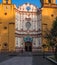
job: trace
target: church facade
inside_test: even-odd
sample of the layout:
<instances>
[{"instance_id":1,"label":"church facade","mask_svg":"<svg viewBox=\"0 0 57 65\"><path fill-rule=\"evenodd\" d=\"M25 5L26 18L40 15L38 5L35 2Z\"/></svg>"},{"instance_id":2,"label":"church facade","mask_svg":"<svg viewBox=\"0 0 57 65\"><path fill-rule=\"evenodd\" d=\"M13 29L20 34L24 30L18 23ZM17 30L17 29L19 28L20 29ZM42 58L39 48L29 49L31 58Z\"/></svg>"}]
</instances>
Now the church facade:
<instances>
[{"instance_id":1,"label":"church facade","mask_svg":"<svg viewBox=\"0 0 57 65\"><path fill-rule=\"evenodd\" d=\"M16 25L15 24L16 28L16 49L18 50L19 48L19 50L23 49L25 51L34 51L41 50L42 43L41 34L42 34L41 29L42 29L41 26L42 28L41 23L41 10L39 9L35 6L29 3L27 3L23 4L23 5L18 7L16 10L16 23L15 21Z\"/></svg>"},{"instance_id":2,"label":"church facade","mask_svg":"<svg viewBox=\"0 0 57 65\"><path fill-rule=\"evenodd\" d=\"M15 4L14 6L11 1L12 0L3 0L1 4L0 5L0 15L1 13L0 18L0 51L3 50L8 51L6 50L11 51L22 51L20 50L27 51L41 51L42 49L42 44L46 44L47 42L44 36L45 36L45 33L49 31L52 27L53 22L57 16L57 7L56 0L40 0L41 4L41 8L39 8L32 4L28 3L26 3L22 5L17 8ZM46 50L48 50L47 48Z\"/></svg>"}]
</instances>

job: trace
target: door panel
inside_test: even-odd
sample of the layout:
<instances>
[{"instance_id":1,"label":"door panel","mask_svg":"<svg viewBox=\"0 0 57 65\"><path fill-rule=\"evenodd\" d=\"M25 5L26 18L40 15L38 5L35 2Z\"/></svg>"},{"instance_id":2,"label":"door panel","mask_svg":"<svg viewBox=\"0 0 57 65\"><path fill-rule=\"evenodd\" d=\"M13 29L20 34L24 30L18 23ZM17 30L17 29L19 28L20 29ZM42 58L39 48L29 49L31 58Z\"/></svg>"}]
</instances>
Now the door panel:
<instances>
[{"instance_id":1,"label":"door panel","mask_svg":"<svg viewBox=\"0 0 57 65\"><path fill-rule=\"evenodd\" d=\"M25 45L25 51L32 51L32 43L28 42L26 42Z\"/></svg>"}]
</instances>

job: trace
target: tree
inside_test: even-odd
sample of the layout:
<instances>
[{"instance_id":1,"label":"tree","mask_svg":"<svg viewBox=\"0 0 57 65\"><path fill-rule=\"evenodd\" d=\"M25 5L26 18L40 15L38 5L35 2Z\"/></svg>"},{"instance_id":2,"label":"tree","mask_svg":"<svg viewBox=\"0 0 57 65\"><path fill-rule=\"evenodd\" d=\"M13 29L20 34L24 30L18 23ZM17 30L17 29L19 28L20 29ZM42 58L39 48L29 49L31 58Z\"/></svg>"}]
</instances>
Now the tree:
<instances>
[{"instance_id":1,"label":"tree","mask_svg":"<svg viewBox=\"0 0 57 65\"><path fill-rule=\"evenodd\" d=\"M53 23L52 28L50 31L46 32L46 35L45 35L49 45L50 45L51 48L52 46L52 50L54 53L54 48L57 41L56 38L57 40L57 17L56 17Z\"/></svg>"},{"instance_id":2,"label":"tree","mask_svg":"<svg viewBox=\"0 0 57 65\"><path fill-rule=\"evenodd\" d=\"M55 57L57 61L57 16L53 24L53 28L51 29L51 33L54 38L55 46Z\"/></svg>"},{"instance_id":3,"label":"tree","mask_svg":"<svg viewBox=\"0 0 57 65\"><path fill-rule=\"evenodd\" d=\"M57 16L55 20L53 23L51 31L51 35L56 38L57 38Z\"/></svg>"}]
</instances>

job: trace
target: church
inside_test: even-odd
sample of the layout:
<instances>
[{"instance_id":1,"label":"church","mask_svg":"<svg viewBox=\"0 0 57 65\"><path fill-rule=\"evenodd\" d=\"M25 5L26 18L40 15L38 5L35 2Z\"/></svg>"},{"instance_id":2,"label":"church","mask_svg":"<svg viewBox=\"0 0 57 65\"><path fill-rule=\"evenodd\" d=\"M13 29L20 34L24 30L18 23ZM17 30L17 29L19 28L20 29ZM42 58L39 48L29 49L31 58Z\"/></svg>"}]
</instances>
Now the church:
<instances>
[{"instance_id":1,"label":"church","mask_svg":"<svg viewBox=\"0 0 57 65\"><path fill-rule=\"evenodd\" d=\"M26 52L42 51L42 46L44 43L45 45L47 41L46 41L44 36L46 32L52 28L53 21L54 21L57 16L57 7L56 0L40 0L41 4L41 8L39 8L36 6L30 3L23 3L25 4L18 6L20 7L16 7L16 6L14 3L13 5L11 0L2 0L2 3L0 5L0 51L20 51L22 50ZM46 50L48 50L47 48Z\"/></svg>"},{"instance_id":2,"label":"church","mask_svg":"<svg viewBox=\"0 0 57 65\"><path fill-rule=\"evenodd\" d=\"M16 26L15 24L16 28L16 44L17 50L19 47L19 50L23 48L24 51L37 51L38 47L40 51L41 49L42 42L41 37L41 10L39 9L35 6L29 3L26 3L20 6L16 9L16 22L15 20Z\"/></svg>"}]
</instances>

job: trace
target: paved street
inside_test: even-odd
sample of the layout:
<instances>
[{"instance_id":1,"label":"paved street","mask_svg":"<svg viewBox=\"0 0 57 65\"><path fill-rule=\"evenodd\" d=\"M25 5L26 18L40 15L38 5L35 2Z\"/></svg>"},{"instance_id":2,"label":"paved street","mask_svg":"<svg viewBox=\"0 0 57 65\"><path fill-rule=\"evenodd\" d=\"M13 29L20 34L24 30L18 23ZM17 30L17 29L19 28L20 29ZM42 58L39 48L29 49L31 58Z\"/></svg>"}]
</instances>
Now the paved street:
<instances>
[{"instance_id":1,"label":"paved street","mask_svg":"<svg viewBox=\"0 0 57 65\"><path fill-rule=\"evenodd\" d=\"M32 57L15 57L13 58L8 60L1 63L0 64L1 65L32 65Z\"/></svg>"},{"instance_id":2,"label":"paved street","mask_svg":"<svg viewBox=\"0 0 57 65\"><path fill-rule=\"evenodd\" d=\"M0 54L0 65L56 65L46 59L45 57L44 59L42 55L38 55L37 57L37 55L33 55L30 53L23 53L23 54L15 56L9 56L5 54L1 56Z\"/></svg>"},{"instance_id":3,"label":"paved street","mask_svg":"<svg viewBox=\"0 0 57 65\"><path fill-rule=\"evenodd\" d=\"M32 65L55 65L55 64L49 61L45 58L44 58L41 56L33 56Z\"/></svg>"}]
</instances>

